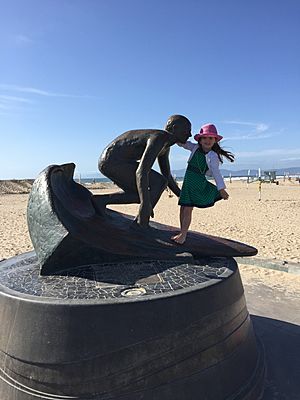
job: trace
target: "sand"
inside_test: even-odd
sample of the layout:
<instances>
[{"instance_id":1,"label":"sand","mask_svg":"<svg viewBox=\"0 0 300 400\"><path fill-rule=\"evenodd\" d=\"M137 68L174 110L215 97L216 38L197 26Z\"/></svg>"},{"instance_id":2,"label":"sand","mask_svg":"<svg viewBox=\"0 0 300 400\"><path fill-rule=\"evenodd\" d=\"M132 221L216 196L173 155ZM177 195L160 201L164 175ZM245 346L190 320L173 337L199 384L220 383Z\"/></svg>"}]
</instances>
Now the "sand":
<instances>
[{"instance_id":1,"label":"sand","mask_svg":"<svg viewBox=\"0 0 300 400\"><path fill-rule=\"evenodd\" d=\"M230 198L226 201L220 201L213 207L206 209L194 209L191 229L200 232L224 237L246 243L258 248L258 257L284 261L290 261L300 263L300 184L295 181L289 182L282 182L278 185L265 183L262 185L261 200L259 201L258 183L254 182L250 184L240 181L235 181L226 184ZM165 191L155 210L155 221L175 226L179 224L177 200L175 196L169 198ZM128 205L126 206L114 206L110 208L131 214L137 214L138 205Z\"/></svg>"},{"instance_id":2,"label":"sand","mask_svg":"<svg viewBox=\"0 0 300 400\"><path fill-rule=\"evenodd\" d=\"M246 243L257 248L259 258L271 259L279 263L286 261L300 264L300 184L296 181L286 182L280 181L279 185L265 183L262 185L261 200L259 200L258 184L239 181L235 181L227 184L230 197L229 201L220 201L214 207L207 209L194 209L191 229L201 232L224 237ZM3 180L0 184L0 260L5 259L33 249L27 229L26 214L28 194L5 194ZM294 296L300 289L300 277L281 272L249 266L241 265L240 269L244 281L249 283L251 280L268 282L270 286L276 285L285 290L289 289ZM164 192L155 210L154 220L163 223L178 226L178 213L177 198ZM138 204L111 206L111 208L130 214L137 214ZM116 187L112 184L100 189L92 188L93 192L99 194L115 191ZM13 191L17 191L13 185Z\"/></svg>"}]
</instances>

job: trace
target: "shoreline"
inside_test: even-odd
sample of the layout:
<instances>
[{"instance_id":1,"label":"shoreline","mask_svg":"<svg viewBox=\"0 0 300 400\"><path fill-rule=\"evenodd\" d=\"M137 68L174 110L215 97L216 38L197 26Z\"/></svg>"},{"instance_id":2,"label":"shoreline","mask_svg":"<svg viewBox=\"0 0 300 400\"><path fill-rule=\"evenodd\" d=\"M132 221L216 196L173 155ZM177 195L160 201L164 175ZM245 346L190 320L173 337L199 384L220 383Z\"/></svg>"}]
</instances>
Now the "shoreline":
<instances>
[{"instance_id":1,"label":"shoreline","mask_svg":"<svg viewBox=\"0 0 300 400\"><path fill-rule=\"evenodd\" d=\"M35 179L12 179L10 180L0 180L0 195L13 194L29 194L33 183ZM81 182L81 184L90 190L118 190L118 187L114 183L110 181L106 182L100 181L102 182ZM279 177L276 180L280 186L300 187L300 181L297 175L289 178ZM227 185L238 182L248 185L256 184L259 182L256 178L250 177L249 183L247 181L248 177L225 177L224 179ZM262 181L262 184L271 185L276 185L275 182ZM178 185L181 185L183 181L183 178L177 178ZM79 183L77 179L75 183Z\"/></svg>"}]
</instances>

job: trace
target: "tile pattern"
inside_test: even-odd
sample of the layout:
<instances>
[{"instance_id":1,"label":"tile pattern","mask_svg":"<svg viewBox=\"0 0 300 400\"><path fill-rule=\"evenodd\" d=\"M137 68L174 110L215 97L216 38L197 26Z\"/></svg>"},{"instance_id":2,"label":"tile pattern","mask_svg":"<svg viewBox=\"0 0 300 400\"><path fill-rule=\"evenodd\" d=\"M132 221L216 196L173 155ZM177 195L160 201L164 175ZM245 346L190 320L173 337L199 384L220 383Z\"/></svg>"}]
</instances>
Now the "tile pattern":
<instances>
[{"instance_id":1,"label":"tile pattern","mask_svg":"<svg viewBox=\"0 0 300 400\"><path fill-rule=\"evenodd\" d=\"M193 264L180 262L172 260L168 261L152 261L112 263L82 266L67 271L65 275L40 276L38 263L35 255L30 255L9 260L0 263L0 285L20 293L46 298L65 299L115 299L127 297L133 298L143 296L166 294L183 289L206 285L219 282L231 274L235 261L231 258L205 258L196 260Z\"/></svg>"}]
</instances>

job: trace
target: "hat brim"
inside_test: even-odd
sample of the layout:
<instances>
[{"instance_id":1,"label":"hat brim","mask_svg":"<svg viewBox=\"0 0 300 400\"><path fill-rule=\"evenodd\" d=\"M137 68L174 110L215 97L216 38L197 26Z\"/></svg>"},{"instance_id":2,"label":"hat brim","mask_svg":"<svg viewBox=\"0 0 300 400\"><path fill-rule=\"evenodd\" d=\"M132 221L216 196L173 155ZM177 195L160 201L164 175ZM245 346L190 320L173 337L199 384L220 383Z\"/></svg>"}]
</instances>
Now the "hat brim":
<instances>
[{"instance_id":1,"label":"hat brim","mask_svg":"<svg viewBox=\"0 0 300 400\"><path fill-rule=\"evenodd\" d=\"M223 136L219 135L215 133L210 133L209 132L205 133L199 134L199 140L202 137L214 137L216 140L218 142L223 139Z\"/></svg>"}]
</instances>

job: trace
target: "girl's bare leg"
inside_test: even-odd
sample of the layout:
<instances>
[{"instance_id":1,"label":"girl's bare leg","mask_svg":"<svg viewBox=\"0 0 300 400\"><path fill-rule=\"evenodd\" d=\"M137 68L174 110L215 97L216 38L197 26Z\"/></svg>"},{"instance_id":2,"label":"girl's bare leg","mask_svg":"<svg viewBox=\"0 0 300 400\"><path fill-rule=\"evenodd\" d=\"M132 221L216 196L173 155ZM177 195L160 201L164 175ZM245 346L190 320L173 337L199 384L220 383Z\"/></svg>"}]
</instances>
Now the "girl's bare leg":
<instances>
[{"instance_id":1,"label":"girl's bare leg","mask_svg":"<svg viewBox=\"0 0 300 400\"><path fill-rule=\"evenodd\" d=\"M185 242L188 230L190 226L191 222L193 207L180 206L180 233L172 237L172 240L179 244L183 244Z\"/></svg>"}]
</instances>

